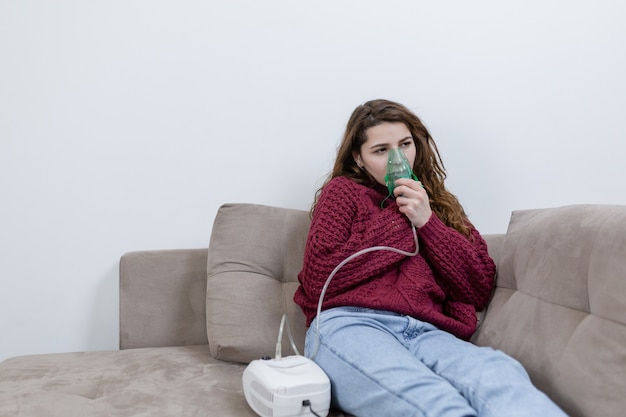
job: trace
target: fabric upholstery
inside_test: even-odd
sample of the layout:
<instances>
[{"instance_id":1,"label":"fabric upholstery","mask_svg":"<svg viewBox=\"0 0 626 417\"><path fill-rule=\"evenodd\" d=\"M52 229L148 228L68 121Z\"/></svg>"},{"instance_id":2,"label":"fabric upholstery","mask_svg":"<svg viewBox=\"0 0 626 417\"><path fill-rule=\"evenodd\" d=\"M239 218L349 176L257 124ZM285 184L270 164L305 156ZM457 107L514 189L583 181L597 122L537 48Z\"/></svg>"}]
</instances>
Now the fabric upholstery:
<instances>
[{"instance_id":1,"label":"fabric upholstery","mask_svg":"<svg viewBox=\"0 0 626 417\"><path fill-rule=\"evenodd\" d=\"M292 301L309 225L308 212L255 205L223 205L215 220L208 258L206 249L134 252L124 255L120 263L120 343L121 351L56 354L17 357L0 362L0 416L32 417L101 416L175 417L208 416L255 416L243 397L241 378L245 362L274 352L280 317L287 310L299 350L304 338L304 316ZM501 349L522 361L535 383L574 417L622 417L626 408L626 256L626 206L582 206L513 212L507 235L485 235L490 253L498 267L497 288L473 342ZM135 348L142 346L190 345L196 342L201 346ZM285 336L283 354L292 354Z\"/></svg>"},{"instance_id":2,"label":"fabric upholstery","mask_svg":"<svg viewBox=\"0 0 626 417\"><path fill-rule=\"evenodd\" d=\"M206 316L207 334L211 352L214 358L244 363L266 356L274 357L282 314L287 313L298 351L303 352L305 320L300 308L293 302L293 295L298 285L297 276L302 266L303 254L310 223L307 211L248 204L226 204L219 209L214 222L209 247L207 273ZM283 355L293 354L285 328L281 346Z\"/></svg>"},{"instance_id":3,"label":"fabric upholstery","mask_svg":"<svg viewBox=\"0 0 626 417\"><path fill-rule=\"evenodd\" d=\"M206 270L207 248L202 249L145 251L131 252L121 256L120 264L120 349L148 347L198 345L207 343L205 315Z\"/></svg>"},{"instance_id":4,"label":"fabric upholstery","mask_svg":"<svg viewBox=\"0 0 626 417\"><path fill-rule=\"evenodd\" d=\"M150 348L102 352L72 353L26 356L9 359L2 363L0 383L0 416L13 417L147 417L173 416L180 417L219 416L255 416L254 412L248 407L243 396L241 381L244 366L216 360L210 356L207 345L199 346Z\"/></svg>"},{"instance_id":5,"label":"fabric upholstery","mask_svg":"<svg viewBox=\"0 0 626 417\"><path fill-rule=\"evenodd\" d=\"M548 209L517 211L513 213L498 261L497 288L482 325L474 340L477 344L498 348L521 360L537 386L553 398L572 416L616 416L626 409L626 294L626 206L579 205Z\"/></svg>"}]
</instances>

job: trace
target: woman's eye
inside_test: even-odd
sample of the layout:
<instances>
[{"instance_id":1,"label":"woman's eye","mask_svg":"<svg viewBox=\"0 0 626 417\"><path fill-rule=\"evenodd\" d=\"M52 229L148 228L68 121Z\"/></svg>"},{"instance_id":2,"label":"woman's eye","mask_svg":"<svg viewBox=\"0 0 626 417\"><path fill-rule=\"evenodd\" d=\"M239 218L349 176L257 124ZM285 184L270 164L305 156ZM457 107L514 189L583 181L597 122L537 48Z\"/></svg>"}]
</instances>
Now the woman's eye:
<instances>
[{"instance_id":1,"label":"woman's eye","mask_svg":"<svg viewBox=\"0 0 626 417\"><path fill-rule=\"evenodd\" d=\"M381 154L385 152L386 152L386 148L379 148L375 150L376 155L377 154Z\"/></svg>"},{"instance_id":2,"label":"woman's eye","mask_svg":"<svg viewBox=\"0 0 626 417\"><path fill-rule=\"evenodd\" d=\"M410 143L412 142L408 141L401 144L401 146L405 148L410 146L412 144Z\"/></svg>"}]
</instances>

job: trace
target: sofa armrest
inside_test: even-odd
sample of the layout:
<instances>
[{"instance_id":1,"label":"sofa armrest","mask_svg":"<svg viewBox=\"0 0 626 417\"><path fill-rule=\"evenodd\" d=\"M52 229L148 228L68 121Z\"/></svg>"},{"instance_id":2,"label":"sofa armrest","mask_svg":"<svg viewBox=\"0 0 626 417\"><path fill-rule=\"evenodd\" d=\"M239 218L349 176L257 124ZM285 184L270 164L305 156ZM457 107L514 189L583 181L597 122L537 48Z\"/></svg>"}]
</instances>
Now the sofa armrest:
<instances>
[{"instance_id":1,"label":"sofa armrest","mask_svg":"<svg viewBox=\"0 0 626 417\"><path fill-rule=\"evenodd\" d=\"M487 244L489 254L494 261L494 262L497 267L504 240L505 234L487 234L482 236L485 240ZM477 312L478 325L478 329L474 337L475 337L478 332L486 314L486 310ZM496 275L497 277L497 270Z\"/></svg>"},{"instance_id":2,"label":"sofa armrest","mask_svg":"<svg viewBox=\"0 0 626 417\"><path fill-rule=\"evenodd\" d=\"M501 252L503 243L504 242L505 234L487 234L483 236L488 246L488 250L489 254L494 261L497 267Z\"/></svg>"},{"instance_id":3,"label":"sofa armrest","mask_svg":"<svg viewBox=\"0 0 626 417\"><path fill-rule=\"evenodd\" d=\"M131 252L124 254L120 260L120 349L147 347L180 346L207 344L205 307L207 263L207 249L167 250Z\"/></svg>"}]
</instances>

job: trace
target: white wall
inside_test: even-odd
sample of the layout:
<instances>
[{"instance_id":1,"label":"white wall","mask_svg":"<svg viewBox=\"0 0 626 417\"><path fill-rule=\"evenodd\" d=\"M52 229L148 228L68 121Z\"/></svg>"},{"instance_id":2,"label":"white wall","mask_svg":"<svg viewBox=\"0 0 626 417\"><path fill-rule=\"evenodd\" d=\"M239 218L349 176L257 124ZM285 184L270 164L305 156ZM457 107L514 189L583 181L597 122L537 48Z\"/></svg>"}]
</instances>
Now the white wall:
<instances>
[{"instance_id":1,"label":"white wall","mask_svg":"<svg viewBox=\"0 0 626 417\"><path fill-rule=\"evenodd\" d=\"M353 107L368 99L382 97L401 101L422 116L438 143L449 172L448 187L460 197L475 224L485 233L505 232L510 210L580 203L626 204L624 154L626 95L626 3L618 1L339 1L164 1L0 0L0 359L22 354L117 348L118 338L118 258L128 250L206 247L216 209L225 202L248 202L308 209L313 193L330 167L344 125Z\"/></svg>"}]
</instances>

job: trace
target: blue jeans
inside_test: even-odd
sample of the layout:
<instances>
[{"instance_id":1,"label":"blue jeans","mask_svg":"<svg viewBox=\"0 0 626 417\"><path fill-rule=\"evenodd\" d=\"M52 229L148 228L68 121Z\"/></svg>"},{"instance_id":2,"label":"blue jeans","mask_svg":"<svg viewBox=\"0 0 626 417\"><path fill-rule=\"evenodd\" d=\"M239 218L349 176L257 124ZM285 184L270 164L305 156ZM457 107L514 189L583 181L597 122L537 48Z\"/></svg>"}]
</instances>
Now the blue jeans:
<instances>
[{"instance_id":1,"label":"blue jeans","mask_svg":"<svg viewBox=\"0 0 626 417\"><path fill-rule=\"evenodd\" d=\"M314 359L331 379L333 406L358 417L376 416L465 417L473 416L506 417L540 417L567 416L550 399L533 386L525 370L517 361L501 352L487 347L479 347L458 338L428 323L394 313L354 307L339 307L321 313L319 349ZM305 354L310 357L318 343L315 320L306 332Z\"/></svg>"}]
</instances>

